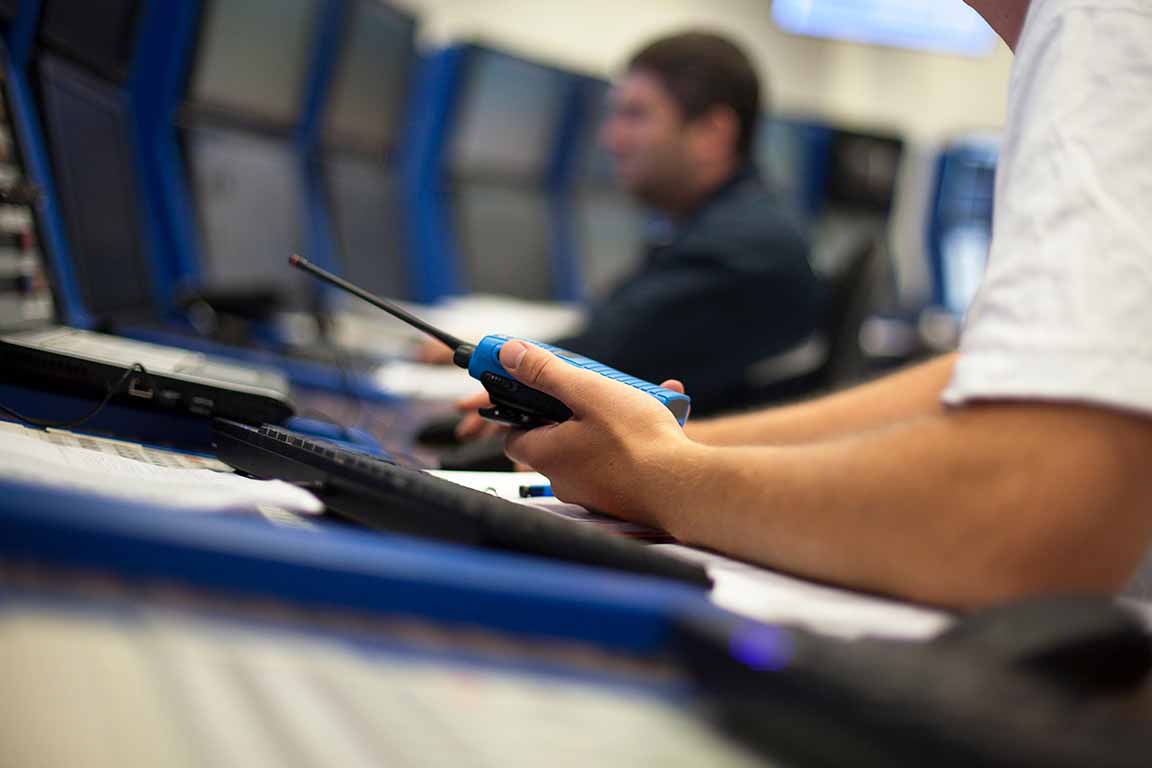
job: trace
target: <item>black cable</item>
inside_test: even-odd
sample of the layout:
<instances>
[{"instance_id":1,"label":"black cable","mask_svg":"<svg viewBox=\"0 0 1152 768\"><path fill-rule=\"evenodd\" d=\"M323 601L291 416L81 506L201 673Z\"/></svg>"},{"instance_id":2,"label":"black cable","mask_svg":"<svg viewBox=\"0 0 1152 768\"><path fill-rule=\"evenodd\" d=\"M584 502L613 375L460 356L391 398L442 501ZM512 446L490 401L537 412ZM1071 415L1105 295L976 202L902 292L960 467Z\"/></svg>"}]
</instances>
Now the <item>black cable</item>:
<instances>
[{"instance_id":1,"label":"black cable","mask_svg":"<svg viewBox=\"0 0 1152 768\"><path fill-rule=\"evenodd\" d=\"M116 382L109 387L103 400L90 412L79 418L64 422L54 422L25 416L7 406L0 404L0 411L11 416L22 423L38 428L71 429L81 425L100 414L107 406L113 397L119 393L134 373L138 373L146 377L150 376L145 367L138 362L132 364Z\"/></svg>"}]
</instances>

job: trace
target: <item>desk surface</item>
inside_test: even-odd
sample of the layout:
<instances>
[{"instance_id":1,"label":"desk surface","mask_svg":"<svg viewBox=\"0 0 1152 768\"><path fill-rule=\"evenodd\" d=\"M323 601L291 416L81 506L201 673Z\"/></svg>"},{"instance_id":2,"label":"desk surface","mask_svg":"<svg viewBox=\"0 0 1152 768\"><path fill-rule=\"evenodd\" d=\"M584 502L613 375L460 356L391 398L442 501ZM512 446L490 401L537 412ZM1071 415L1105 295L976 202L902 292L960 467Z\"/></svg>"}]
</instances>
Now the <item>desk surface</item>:
<instances>
[{"instance_id":1,"label":"desk surface","mask_svg":"<svg viewBox=\"0 0 1152 768\"><path fill-rule=\"evenodd\" d=\"M913 639L931 636L947 626L950 620L946 612L823 585L757 567L711 553L678 545L654 545L676 555L704 562L715 580L712 599L717 606L757 620L798 624L820 632L846 637L872 635ZM308 393L301 405L302 412L343 423L358 423L380 441L386 449L408 454L428 463L436 462L436 452L415 444L414 435L428 419L452 412L451 403L415 402L394 404L356 403L332 394Z\"/></svg>"},{"instance_id":2,"label":"desk surface","mask_svg":"<svg viewBox=\"0 0 1152 768\"><path fill-rule=\"evenodd\" d=\"M705 563L715 582L711 597L716 606L764 622L796 624L821 633L848 638L865 635L909 639L929 638L946 628L953 620L947 612L934 608L847 590L758 567L713 553L678 545L655 544L670 553ZM452 404L446 402L416 401L389 404L357 403L329 394L310 394L305 406L343 423L357 422L381 441L385 448L407 454L429 464L437 462L437 452L415 444L414 435L428 419L453 412ZM1125 600L1144 614L1152 628L1152 602Z\"/></svg>"}]
</instances>

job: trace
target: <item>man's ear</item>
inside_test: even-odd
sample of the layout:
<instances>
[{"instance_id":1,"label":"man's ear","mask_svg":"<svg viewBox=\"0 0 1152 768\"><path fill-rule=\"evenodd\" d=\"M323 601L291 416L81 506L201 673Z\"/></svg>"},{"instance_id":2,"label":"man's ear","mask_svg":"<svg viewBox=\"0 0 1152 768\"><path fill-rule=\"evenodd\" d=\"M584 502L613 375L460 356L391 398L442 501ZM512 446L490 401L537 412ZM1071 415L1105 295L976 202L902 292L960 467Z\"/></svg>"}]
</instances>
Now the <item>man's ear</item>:
<instances>
[{"instance_id":1,"label":"man's ear","mask_svg":"<svg viewBox=\"0 0 1152 768\"><path fill-rule=\"evenodd\" d=\"M739 139L740 121L734 110L726 105L717 105L712 107L705 113L693 121L695 132L702 145L706 147L710 155L728 157L735 154Z\"/></svg>"}]
</instances>

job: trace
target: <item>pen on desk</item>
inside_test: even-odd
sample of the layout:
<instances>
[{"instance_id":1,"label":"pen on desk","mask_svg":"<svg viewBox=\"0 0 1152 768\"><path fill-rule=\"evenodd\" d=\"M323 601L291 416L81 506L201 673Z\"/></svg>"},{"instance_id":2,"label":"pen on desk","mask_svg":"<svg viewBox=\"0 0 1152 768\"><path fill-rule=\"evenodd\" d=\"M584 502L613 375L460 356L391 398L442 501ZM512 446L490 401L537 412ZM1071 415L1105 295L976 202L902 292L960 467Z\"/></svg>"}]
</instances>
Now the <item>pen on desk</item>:
<instances>
[{"instance_id":1,"label":"pen on desk","mask_svg":"<svg viewBox=\"0 0 1152 768\"><path fill-rule=\"evenodd\" d=\"M520 498L553 497L552 489L550 485L522 485L519 489Z\"/></svg>"}]
</instances>

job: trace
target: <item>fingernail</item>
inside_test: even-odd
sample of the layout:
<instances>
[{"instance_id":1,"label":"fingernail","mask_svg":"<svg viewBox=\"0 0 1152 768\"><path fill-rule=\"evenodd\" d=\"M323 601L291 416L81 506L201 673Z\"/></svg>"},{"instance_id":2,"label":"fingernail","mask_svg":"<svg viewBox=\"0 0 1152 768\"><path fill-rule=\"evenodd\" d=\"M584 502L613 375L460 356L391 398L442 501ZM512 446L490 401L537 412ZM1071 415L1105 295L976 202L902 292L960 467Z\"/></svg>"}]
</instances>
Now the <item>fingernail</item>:
<instances>
[{"instance_id":1,"label":"fingernail","mask_svg":"<svg viewBox=\"0 0 1152 768\"><path fill-rule=\"evenodd\" d=\"M505 344L501 350L500 355L500 360L507 371L514 371L519 367L528 351L528 347L524 343L517 341L510 341Z\"/></svg>"}]
</instances>

